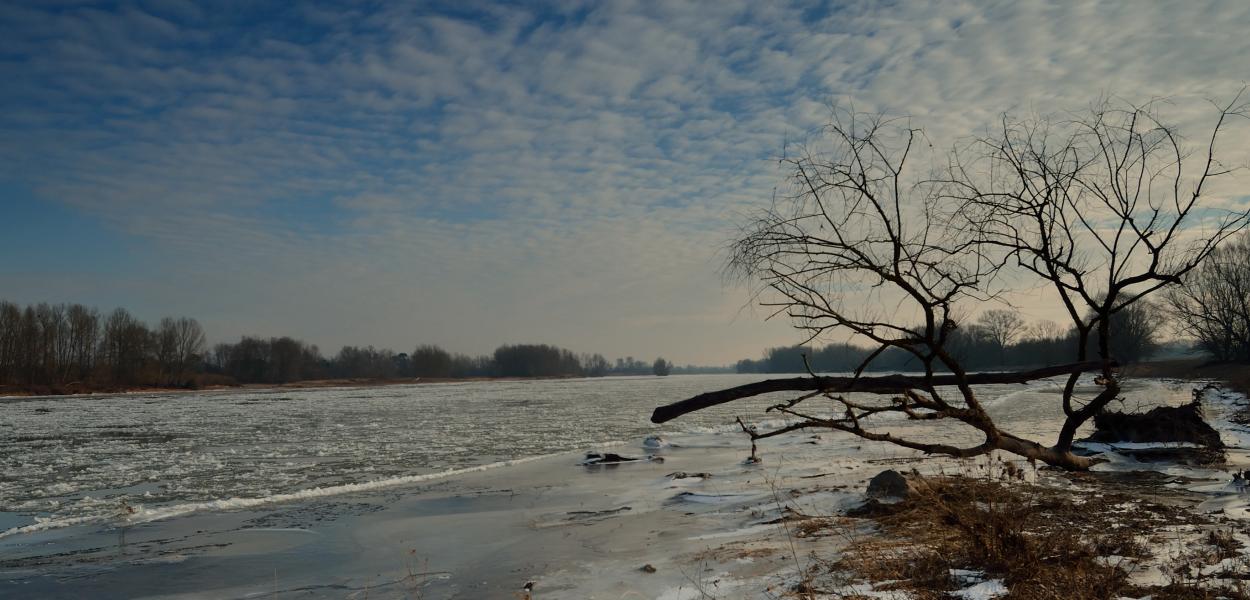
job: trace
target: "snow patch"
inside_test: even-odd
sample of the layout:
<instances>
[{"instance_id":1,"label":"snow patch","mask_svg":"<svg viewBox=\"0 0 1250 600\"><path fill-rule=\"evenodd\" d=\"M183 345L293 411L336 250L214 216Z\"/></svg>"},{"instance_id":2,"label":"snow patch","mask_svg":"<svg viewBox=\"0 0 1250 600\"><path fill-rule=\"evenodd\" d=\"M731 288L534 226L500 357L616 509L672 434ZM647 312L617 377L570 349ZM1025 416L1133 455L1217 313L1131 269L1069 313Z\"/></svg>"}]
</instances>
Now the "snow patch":
<instances>
[{"instance_id":1,"label":"snow patch","mask_svg":"<svg viewBox=\"0 0 1250 600\"><path fill-rule=\"evenodd\" d=\"M1006 595L1008 591L1002 580L998 579L994 579L979 583L963 589L952 592L951 595L968 600L987 600Z\"/></svg>"}]
</instances>

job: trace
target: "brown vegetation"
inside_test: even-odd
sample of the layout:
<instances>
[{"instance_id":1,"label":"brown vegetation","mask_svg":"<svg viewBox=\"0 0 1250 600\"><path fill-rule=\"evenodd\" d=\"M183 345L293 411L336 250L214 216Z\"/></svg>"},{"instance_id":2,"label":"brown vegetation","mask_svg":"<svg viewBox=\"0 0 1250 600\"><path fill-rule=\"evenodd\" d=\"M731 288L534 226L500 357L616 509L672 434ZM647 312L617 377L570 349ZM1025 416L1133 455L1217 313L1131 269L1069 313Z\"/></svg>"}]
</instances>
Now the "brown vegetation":
<instances>
[{"instance_id":1,"label":"brown vegetation","mask_svg":"<svg viewBox=\"0 0 1250 600\"><path fill-rule=\"evenodd\" d=\"M969 585L958 576L963 572L980 572L985 579L1000 579L1013 599L1109 599L1123 596L1165 598L1250 598L1244 583L1212 583L1216 576L1243 582L1250 574L1230 572L1194 576L1221 560L1241 553L1237 540L1225 530L1214 528L1180 556L1164 561L1164 571L1170 581L1167 586L1133 586L1129 574L1152 559L1151 542L1165 531L1179 526L1211 527L1207 520L1193 513L1183 499L1159 496L1170 493L1153 488L1147 497L1142 484L1128 480L1098 480L1102 494L1084 495L1071 489L965 476L912 477L915 493L896 505L871 502L851 516L855 519L868 519L880 528L877 534L853 539L838 559L818 562L799 586L798 597L819 593L854 599L856 595L838 593L854 582L874 583L874 589L904 591L914 598L947 598L949 592ZM830 530L845 530L852 522L811 521Z\"/></svg>"}]
</instances>

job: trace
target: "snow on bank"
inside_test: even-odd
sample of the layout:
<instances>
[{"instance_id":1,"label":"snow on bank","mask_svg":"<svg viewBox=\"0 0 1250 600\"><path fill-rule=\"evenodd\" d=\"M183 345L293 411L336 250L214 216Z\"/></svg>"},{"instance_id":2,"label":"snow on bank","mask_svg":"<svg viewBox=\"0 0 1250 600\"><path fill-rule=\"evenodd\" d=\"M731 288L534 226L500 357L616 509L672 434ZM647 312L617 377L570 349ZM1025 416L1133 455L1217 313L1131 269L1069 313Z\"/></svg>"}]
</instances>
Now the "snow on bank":
<instances>
[{"instance_id":1,"label":"snow on bank","mask_svg":"<svg viewBox=\"0 0 1250 600\"><path fill-rule=\"evenodd\" d=\"M988 600L1006 595L1008 590L1001 579L994 579L979 583L963 589L952 592L952 595L967 600Z\"/></svg>"}]
</instances>

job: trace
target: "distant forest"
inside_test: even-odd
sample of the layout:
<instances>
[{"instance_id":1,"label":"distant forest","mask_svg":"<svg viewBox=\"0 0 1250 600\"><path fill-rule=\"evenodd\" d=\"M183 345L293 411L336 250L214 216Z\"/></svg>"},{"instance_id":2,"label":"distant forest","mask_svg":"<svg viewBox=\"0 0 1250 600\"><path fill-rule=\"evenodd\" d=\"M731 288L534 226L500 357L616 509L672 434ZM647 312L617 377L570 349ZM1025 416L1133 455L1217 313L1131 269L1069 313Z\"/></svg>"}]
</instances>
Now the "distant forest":
<instances>
[{"instance_id":1,"label":"distant forest","mask_svg":"<svg viewBox=\"0 0 1250 600\"><path fill-rule=\"evenodd\" d=\"M324 356L317 346L289 337L243 336L239 341L208 346L203 328L194 318L163 318L153 327L120 308L106 314L79 304L39 304L23 306L0 300L0 387L46 393L58 393L143 387L192 388L251 383L274 384L327 379L382 380L415 378L442 379L493 377L559 377L740 372L753 373L848 372L862 365L870 350L854 344L802 345L769 348L760 359L745 359L730 367L677 367L662 357L649 362L630 357L609 360L600 354L581 354L546 344L501 345L490 355L471 356L420 344L410 353L347 345L331 356ZM1171 291L1161 305L1137 304L1113 315L1110 344L1113 355L1122 365L1145 360L1158 352L1163 323L1170 321L1195 342L1195 348L1218 361L1250 363L1250 312L1245 308L1250 288L1250 236L1220 251L1197 272L1188 286ZM1072 359L1076 336L1049 321L1026 323L1018 314L1005 310L990 310L952 331L948 348L968 369L993 370L1065 363ZM875 357L866 368L871 371L911 371L920 367L909 353L894 348Z\"/></svg>"},{"instance_id":2,"label":"distant forest","mask_svg":"<svg viewBox=\"0 0 1250 600\"><path fill-rule=\"evenodd\" d=\"M324 379L363 379L511 377L542 377L632 375L658 375L706 371L697 367L678 368L662 357L648 363L631 357L611 361L600 354L581 354L546 344L502 345L489 355L475 356L451 353L435 345L418 345L411 354L372 347L345 346L334 356L324 356L316 346L294 338L243 336L238 342L207 345L204 329L194 318L164 318L152 327L120 308L106 314L80 304L54 305L46 303L24 306L0 300L0 385L54 393L135 387L197 388L202 386L253 383L275 384Z\"/></svg>"},{"instance_id":3,"label":"distant forest","mask_svg":"<svg viewBox=\"0 0 1250 600\"><path fill-rule=\"evenodd\" d=\"M1062 330L1050 320L1028 324L1016 313L1004 310L988 310L978 320L953 330L947 347L965 368L976 370L991 370L1060 364L1072 361L1077 338L1075 332ZM847 372L855 370L867 359L871 349L853 344L832 344L821 347L800 345L769 348L759 360L740 360L734 367L737 373L803 373L808 368L816 372ZM1159 348L1160 319L1156 308L1140 303L1113 316L1110 340L1112 355L1124 365L1149 359ZM893 347L873 359L865 369L871 371L912 371L924 368L912 354ZM1098 343L1095 335L1090 341L1091 351Z\"/></svg>"}]
</instances>

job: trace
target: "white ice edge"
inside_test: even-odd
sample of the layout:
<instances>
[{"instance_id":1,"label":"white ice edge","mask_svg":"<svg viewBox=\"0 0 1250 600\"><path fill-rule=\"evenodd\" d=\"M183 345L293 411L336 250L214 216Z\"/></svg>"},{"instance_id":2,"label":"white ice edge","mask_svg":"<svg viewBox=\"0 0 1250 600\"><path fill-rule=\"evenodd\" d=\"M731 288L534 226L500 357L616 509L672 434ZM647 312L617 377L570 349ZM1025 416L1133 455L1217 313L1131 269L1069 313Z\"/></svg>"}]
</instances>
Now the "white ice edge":
<instances>
[{"instance_id":1,"label":"white ice edge","mask_svg":"<svg viewBox=\"0 0 1250 600\"><path fill-rule=\"evenodd\" d=\"M231 498L154 507L133 506L133 512L125 515L92 515L62 518L50 518L28 525L16 527L0 532L0 539L17 535L92 523L114 521L120 524L131 525L176 517L199 512L235 510L267 505L390 488L513 466L578 453L575 451L563 451L419 475L402 476L365 482L325 487L317 487L293 492L253 498ZM594 445L598 447L617 447L629 443L622 441L612 441Z\"/></svg>"}]
</instances>

